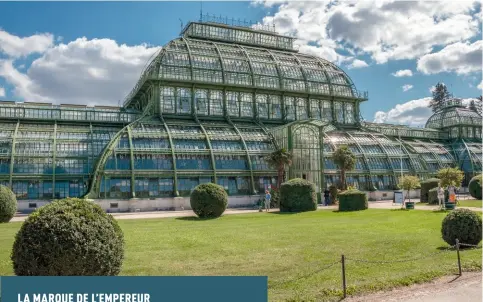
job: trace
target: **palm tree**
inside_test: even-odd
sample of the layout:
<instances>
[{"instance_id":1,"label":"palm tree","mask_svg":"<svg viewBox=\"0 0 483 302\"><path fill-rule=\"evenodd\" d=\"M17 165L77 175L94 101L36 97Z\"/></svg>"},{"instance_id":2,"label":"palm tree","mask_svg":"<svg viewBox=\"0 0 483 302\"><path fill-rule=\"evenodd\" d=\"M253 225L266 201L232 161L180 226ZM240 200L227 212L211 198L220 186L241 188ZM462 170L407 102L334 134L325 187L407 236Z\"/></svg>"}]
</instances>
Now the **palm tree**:
<instances>
[{"instance_id":1,"label":"palm tree","mask_svg":"<svg viewBox=\"0 0 483 302\"><path fill-rule=\"evenodd\" d=\"M346 181L345 176L347 171L351 171L355 168L356 160L356 156L352 152L347 146L339 146L335 151L332 158L334 162L340 170L340 176L342 189L345 190L346 188Z\"/></svg>"},{"instance_id":2,"label":"palm tree","mask_svg":"<svg viewBox=\"0 0 483 302\"><path fill-rule=\"evenodd\" d=\"M278 176L277 185L277 189L279 189L281 185L286 165L289 166L292 164L292 154L285 149L284 147L273 152L266 157L266 160L270 166L276 169L277 169Z\"/></svg>"}]
</instances>

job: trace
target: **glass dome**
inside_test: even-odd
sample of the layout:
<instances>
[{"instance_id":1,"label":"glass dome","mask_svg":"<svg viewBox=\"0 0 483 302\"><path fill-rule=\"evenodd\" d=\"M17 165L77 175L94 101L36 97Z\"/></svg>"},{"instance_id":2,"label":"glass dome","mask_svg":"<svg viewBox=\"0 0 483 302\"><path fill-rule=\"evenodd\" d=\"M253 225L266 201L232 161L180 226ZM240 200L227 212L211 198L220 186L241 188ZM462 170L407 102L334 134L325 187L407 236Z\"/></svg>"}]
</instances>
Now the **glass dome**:
<instances>
[{"instance_id":1,"label":"glass dome","mask_svg":"<svg viewBox=\"0 0 483 302\"><path fill-rule=\"evenodd\" d=\"M139 96L138 92L142 90L143 85L149 80L159 80L224 86L254 88L269 90L304 93L312 95L333 96L345 98L365 98L362 92L357 91L350 77L341 69L334 64L324 59L292 51L284 51L211 41L181 37L171 41L163 47L145 69L136 85L125 100L124 105L127 106Z\"/></svg>"},{"instance_id":2,"label":"glass dome","mask_svg":"<svg viewBox=\"0 0 483 302\"><path fill-rule=\"evenodd\" d=\"M460 101L455 103L450 101L449 104L441 110L433 114L428 120L426 124L425 128L441 129L454 126L482 126L482 117L476 112L463 106Z\"/></svg>"}]
</instances>

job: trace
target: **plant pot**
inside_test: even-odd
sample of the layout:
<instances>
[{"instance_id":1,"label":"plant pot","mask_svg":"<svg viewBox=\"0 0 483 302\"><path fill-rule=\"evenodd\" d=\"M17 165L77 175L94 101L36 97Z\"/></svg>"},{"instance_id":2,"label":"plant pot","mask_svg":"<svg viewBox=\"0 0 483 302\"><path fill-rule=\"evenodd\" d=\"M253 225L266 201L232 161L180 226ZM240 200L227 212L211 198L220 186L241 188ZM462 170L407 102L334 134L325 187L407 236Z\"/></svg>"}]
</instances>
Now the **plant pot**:
<instances>
[{"instance_id":1,"label":"plant pot","mask_svg":"<svg viewBox=\"0 0 483 302\"><path fill-rule=\"evenodd\" d=\"M445 203L445 209L448 210L454 210L455 208L455 203Z\"/></svg>"},{"instance_id":2,"label":"plant pot","mask_svg":"<svg viewBox=\"0 0 483 302\"><path fill-rule=\"evenodd\" d=\"M406 202L405 205L406 209L414 209L414 207L415 203L413 202Z\"/></svg>"}]
</instances>

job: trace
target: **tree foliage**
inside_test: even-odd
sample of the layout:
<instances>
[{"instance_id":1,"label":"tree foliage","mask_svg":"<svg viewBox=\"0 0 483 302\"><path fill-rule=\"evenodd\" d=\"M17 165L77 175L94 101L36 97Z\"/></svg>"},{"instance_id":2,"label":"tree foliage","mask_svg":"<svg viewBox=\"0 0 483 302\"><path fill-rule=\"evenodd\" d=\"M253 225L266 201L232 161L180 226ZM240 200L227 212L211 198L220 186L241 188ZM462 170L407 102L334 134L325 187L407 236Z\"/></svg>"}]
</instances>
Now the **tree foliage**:
<instances>
[{"instance_id":1,"label":"tree foliage","mask_svg":"<svg viewBox=\"0 0 483 302\"><path fill-rule=\"evenodd\" d=\"M445 101L451 97L451 95L448 90L446 85L444 83L440 83L438 82L432 92L432 99L430 102L429 107L433 110L431 111L436 112L440 110L443 106Z\"/></svg>"},{"instance_id":2,"label":"tree foliage","mask_svg":"<svg viewBox=\"0 0 483 302\"><path fill-rule=\"evenodd\" d=\"M474 111L478 113L480 115L482 115L482 109L483 97L480 95L477 99L471 100L471 101L469 105L469 109Z\"/></svg>"},{"instance_id":3,"label":"tree foliage","mask_svg":"<svg viewBox=\"0 0 483 302\"><path fill-rule=\"evenodd\" d=\"M337 166L340 171L340 176L342 189L345 190L346 188L346 172L353 170L355 168L356 160L356 156L352 152L347 146L339 146L333 154L332 158L334 162Z\"/></svg>"},{"instance_id":4,"label":"tree foliage","mask_svg":"<svg viewBox=\"0 0 483 302\"><path fill-rule=\"evenodd\" d=\"M463 182L464 175L463 171L460 170L456 168L444 168L438 171L438 177L440 180L441 187L445 188L451 185L458 187L461 186L462 180Z\"/></svg>"},{"instance_id":5,"label":"tree foliage","mask_svg":"<svg viewBox=\"0 0 483 302\"><path fill-rule=\"evenodd\" d=\"M290 166L292 163L292 154L284 148L283 148L276 150L269 154L266 158L267 163L272 167L277 170L278 177L277 184L277 189L279 189L283 181L283 177L285 169L285 166Z\"/></svg>"}]
</instances>

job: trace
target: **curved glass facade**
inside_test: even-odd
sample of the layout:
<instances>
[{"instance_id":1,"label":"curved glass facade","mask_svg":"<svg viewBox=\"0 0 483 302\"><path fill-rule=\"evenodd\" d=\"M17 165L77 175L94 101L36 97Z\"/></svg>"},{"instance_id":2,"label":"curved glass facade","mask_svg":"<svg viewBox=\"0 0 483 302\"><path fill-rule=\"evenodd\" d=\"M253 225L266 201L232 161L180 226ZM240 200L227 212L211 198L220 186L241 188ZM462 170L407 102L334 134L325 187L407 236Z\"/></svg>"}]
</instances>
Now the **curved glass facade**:
<instances>
[{"instance_id":1,"label":"curved glass facade","mask_svg":"<svg viewBox=\"0 0 483 302\"><path fill-rule=\"evenodd\" d=\"M412 174L424 178L433 176L443 167L456 166L465 171L466 181L482 170L481 116L465 107L456 99L430 118L425 129L386 124L367 123L360 119L359 104L367 99L367 93L360 93L343 70L322 58L302 54L293 49L293 38L271 32L221 24L196 22L185 27L181 37L171 41L152 58L122 107L94 107L30 103L0 102L0 184L10 186L20 200L49 200L57 198L85 196L96 199L155 199L189 195L196 185L212 181L223 186L230 196L261 195L268 186L277 183L277 172L264 161L267 154L283 146L293 153L293 164L287 171L287 177L301 177L313 181L319 190L339 181L339 173L330 156L339 145L347 145L357 157L356 169L347 174L348 183L361 189L393 190L401 175Z\"/></svg>"}]
</instances>

